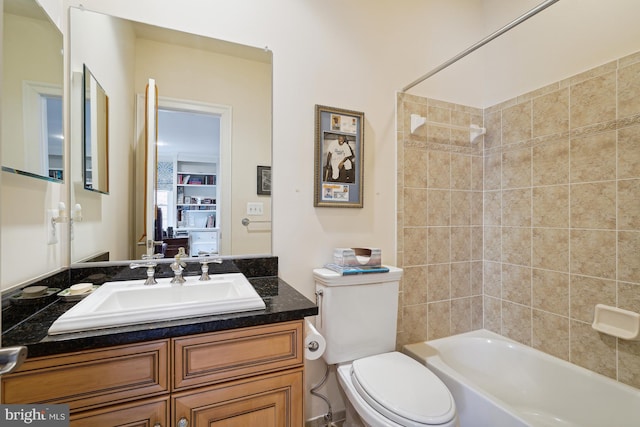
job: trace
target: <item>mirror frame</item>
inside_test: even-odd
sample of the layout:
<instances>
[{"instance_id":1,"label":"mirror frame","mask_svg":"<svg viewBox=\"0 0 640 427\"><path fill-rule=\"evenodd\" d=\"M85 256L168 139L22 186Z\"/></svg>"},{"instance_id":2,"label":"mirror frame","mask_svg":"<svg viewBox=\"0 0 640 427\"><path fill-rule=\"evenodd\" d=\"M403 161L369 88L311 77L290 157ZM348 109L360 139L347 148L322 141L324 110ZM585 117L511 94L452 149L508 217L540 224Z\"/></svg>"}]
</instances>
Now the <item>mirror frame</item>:
<instances>
[{"instance_id":1,"label":"mirror frame","mask_svg":"<svg viewBox=\"0 0 640 427\"><path fill-rule=\"evenodd\" d=\"M93 191L104 194L109 194L109 97L86 65L83 63L82 117L82 141L83 185L86 190ZM90 161L88 154L91 154Z\"/></svg>"}]
</instances>

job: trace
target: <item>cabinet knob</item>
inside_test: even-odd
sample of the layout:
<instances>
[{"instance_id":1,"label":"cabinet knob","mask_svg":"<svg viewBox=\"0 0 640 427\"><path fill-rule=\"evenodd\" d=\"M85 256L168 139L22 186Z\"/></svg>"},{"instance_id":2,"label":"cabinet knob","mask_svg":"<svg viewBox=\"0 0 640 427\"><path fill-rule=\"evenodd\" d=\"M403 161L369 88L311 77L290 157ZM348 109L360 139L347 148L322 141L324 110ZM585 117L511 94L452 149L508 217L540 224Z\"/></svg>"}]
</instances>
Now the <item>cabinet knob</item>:
<instances>
[{"instance_id":1,"label":"cabinet knob","mask_svg":"<svg viewBox=\"0 0 640 427\"><path fill-rule=\"evenodd\" d=\"M155 423L153 427L161 427L163 426L159 423Z\"/></svg>"},{"instance_id":2,"label":"cabinet knob","mask_svg":"<svg viewBox=\"0 0 640 427\"><path fill-rule=\"evenodd\" d=\"M178 427L188 427L189 423L187 419L183 417L178 421L177 426Z\"/></svg>"}]
</instances>

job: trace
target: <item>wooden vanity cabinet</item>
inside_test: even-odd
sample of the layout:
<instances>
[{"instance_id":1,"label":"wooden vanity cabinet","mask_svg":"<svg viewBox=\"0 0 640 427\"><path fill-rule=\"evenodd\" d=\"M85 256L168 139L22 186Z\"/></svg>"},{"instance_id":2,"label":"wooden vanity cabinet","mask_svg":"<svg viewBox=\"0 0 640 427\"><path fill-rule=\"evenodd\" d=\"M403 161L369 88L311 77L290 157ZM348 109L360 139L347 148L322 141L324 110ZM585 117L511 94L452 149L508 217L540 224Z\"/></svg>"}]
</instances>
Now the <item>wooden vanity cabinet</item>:
<instances>
[{"instance_id":1,"label":"wooden vanity cabinet","mask_svg":"<svg viewBox=\"0 0 640 427\"><path fill-rule=\"evenodd\" d=\"M38 358L28 359L17 372L2 377L2 403L62 403L70 405L71 427L103 426L117 426L182 427L187 420L188 426L247 427L295 427L304 425L303 325L302 320L286 322L189 336Z\"/></svg>"}]
</instances>

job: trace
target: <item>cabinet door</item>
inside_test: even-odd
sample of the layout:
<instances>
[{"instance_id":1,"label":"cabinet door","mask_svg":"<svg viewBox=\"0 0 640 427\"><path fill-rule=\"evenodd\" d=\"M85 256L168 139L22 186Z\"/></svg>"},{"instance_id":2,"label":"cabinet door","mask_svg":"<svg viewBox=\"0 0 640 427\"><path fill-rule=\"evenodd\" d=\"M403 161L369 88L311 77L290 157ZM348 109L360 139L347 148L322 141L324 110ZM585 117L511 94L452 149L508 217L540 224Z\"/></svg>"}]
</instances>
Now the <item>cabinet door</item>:
<instances>
[{"instance_id":1,"label":"cabinet door","mask_svg":"<svg viewBox=\"0 0 640 427\"><path fill-rule=\"evenodd\" d=\"M187 421L189 427L297 427L303 425L303 368L298 368L280 373L260 376L253 379L233 382L174 395L172 405L174 426L178 426Z\"/></svg>"},{"instance_id":2,"label":"cabinet door","mask_svg":"<svg viewBox=\"0 0 640 427\"><path fill-rule=\"evenodd\" d=\"M169 427L169 396L162 398L150 399L134 403L114 406L108 408L80 413L71 415L70 423L70 427L94 427L98 426L103 427L119 426L136 427Z\"/></svg>"}]
</instances>

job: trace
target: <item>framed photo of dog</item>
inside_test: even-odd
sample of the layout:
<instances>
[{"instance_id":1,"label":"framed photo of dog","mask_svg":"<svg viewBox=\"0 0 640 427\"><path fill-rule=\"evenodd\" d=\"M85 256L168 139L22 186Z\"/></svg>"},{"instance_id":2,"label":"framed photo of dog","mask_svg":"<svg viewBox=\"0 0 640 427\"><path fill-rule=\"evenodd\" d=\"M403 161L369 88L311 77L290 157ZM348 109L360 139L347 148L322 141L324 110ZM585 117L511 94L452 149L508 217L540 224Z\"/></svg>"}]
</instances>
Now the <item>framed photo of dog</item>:
<instances>
[{"instance_id":1,"label":"framed photo of dog","mask_svg":"<svg viewBox=\"0 0 640 427\"><path fill-rule=\"evenodd\" d=\"M336 207L363 208L363 157L364 113L355 111L324 106L315 105L315 170L314 207Z\"/></svg>"}]
</instances>

